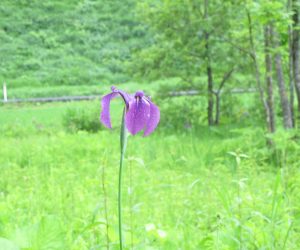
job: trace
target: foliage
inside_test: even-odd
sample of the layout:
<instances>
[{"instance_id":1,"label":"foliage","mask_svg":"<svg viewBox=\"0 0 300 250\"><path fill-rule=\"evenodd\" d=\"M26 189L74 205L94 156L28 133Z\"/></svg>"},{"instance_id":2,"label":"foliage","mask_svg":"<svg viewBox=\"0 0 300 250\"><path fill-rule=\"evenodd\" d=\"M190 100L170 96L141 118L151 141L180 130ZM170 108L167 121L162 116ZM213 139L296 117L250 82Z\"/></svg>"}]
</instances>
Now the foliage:
<instances>
[{"instance_id":1,"label":"foliage","mask_svg":"<svg viewBox=\"0 0 300 250\"><path fill-rule=\"evenodd\" d=\"M177 97L175 98L164 98L164 100L159 102L160 110L161 108L161 117L160 126L168 131L185 131L183 130L190 131L191 129L195 129L201 125L206 118L205 105L205 98L193 97Z\"/></svg>"},{"instance_id":2,"label":"foliage","mask_svg":"<svg viewBox=\"0 0 300 250\"><path fill-rule=\"evenodd\" d=\"M296 133L282 131L273 138L280 146L276 157L272 161L270 152L266 147L263 130L251 124L240 126L236 123L208 129L204 126L197 131L165 133L161 123L158 131L149 138L130 137L126 162L124 185L128 187L128 192L124 188L124 227L127 247L133 246L138 249L235 249L241 247L247 249L299 249L299 218L296 207L300 200L298 189L300 181L298 152L300 144ZM117 179L117 163L119 155L119 139L118 132L102 131L93 135L83 131L72 134L64 132L60 119L69 107L77 107L86 110L92 109L94 103L48 104L39 106L1 107L0 118L0 127L12 127L17 121L9 118L4 119L7 110L22 117L25 131L25 136L0 134L0 168L2 177L0 181L0 238L9 239L2 242L31 250L42 249L68 249L72 250L105 249L107 232L110 246L113 250L117 243L117 205L116 201ZM36 120L43 125L52 129L50 133L41 132L36 126L32 129L27 128L32 122L33 113ZM121 118L121 103L113 102L113 125ZM104 196L107 200L108 222L105 218ZM103 182L105 186L105 194L102 187Z\"/></svg>"},{"instance_id":3,"label":"foliage","mask_svg":"<svg viewBox=\"0 0 300 250\"><path fill-rule=\"evenodd\" d=\"M147 38L144 27L134 17L135 0L93 1L81 1L71 0L61 1L57 0L49 1L17 1L3 0L0 6L0 40L1 46L0 53L1 57L0 66L0 82L6 81L9 87L64 85L88 85L101 83L122 82L127 81L130 77L123 71L122 62L130 58L131 48L139 48Z\"/></svg>"},{"instance_id":4,"label":"foliage","mask_svg":"<svg viewBox=\"0 0 300 250\"><path fill-rule=\"evenodd\" d=\"M146 23L153 34L153 39L149 45L139 49L127 64L130 72L138 77L150 79L170 78L176 77L185 82L191 82L195 89L206 90L207 95L208 119L210 125L219 123L218 102L220 98L219 91L237 88L257 87L261 93L267 92L267 84L264 79L269 75L274 78L274 83L277 79L276 69L266 74L265 63L265 56L267 52L273 57L277 54L283 58L284 79L285 83L290 82L289 88L292 88L293 76L288 74L289 63L292 59L289 42L292 38L289 32L289 27L292 23L292 12L286 7L287 2L282 0L274 1L226 1L166 0L159 1L143 0L138 5L140 20ZM270 48L265 49L264 30L266 25L272 25L272 40ZM283 99L283 91L281 86L279 97L276 87L272 86L276 102ZM268 106L262 105L268 93L261 94L261 102L258 106ZM264 117L263 108L259 108L260 117ZM279 46L275 46L275 37L279 38ZM288 84L281 84L287 89ZM228 72L234 72L227 77ZM265 111L267 115L272 112ZM287 113L282 116L287 118ZM243 82L238 80L244 78Z\"/></svg>"},{"instance_id":5,"label":"foliage","mask_svg":"<svg viewBox=\"0 0 300 250\"><path fill-rule=\"evenodd\" d=\"M226 2L210 1L211 5L209 8L210 16L206 20L204 17L204 3L197 1L185 1L181 0L171 1L167 0L154 2L145 0L138 5L141 20L148 24L154 34L154 38L151 45L141 50L137 51L136 57L132 61L134 72L144 77L156 78L163 77L182 77L185 79L205 75L207 59L205 32L210 32L211 52L210 50L211 61L214 72L216 72L216 77L220 77L240 61L236 50L229 41L232 35L231 33L235 25L235 19L240 14L235 10L241 6L238 4L233 4L229 1Z\"/></svg>"},{"instance_id":6,"label":"foliage","mask_svg":"<svg viewBox=\"0 0 300 250\"><path fill-rule=\"evenodd\" d=\"M299 161L300 135L298 130L285 131L278 126L275 134L266 134L263 128L262 106L257 93L234 94L229 90L255 87L253 56L249 40L249 28L252 28L258 69L264 89L265 66L264 27L272 24L279 38L281 47L269 50L272 56L281 52L286 83L288 83L289 40L288 27L291 23L291 13L286 7L286 1L259 1L137 0L94 0L39 1L21 0L17 1L3 0L0 7L0 83L7 81L9 98L44 97L70 95L100 95L107 91L108 84L123 82L135 77L140 82L130 82L123 87L130 93L142 88L161 107L161 121L155 134L145 138L138 136L128 138L128 156L125 160L125 173L123 194L125 243L127 249L279 249L300 250L300 214L298 210L300 182ZM11 104L0 104L0 248L35 250L62 249L78 250L118 248L117 225L117 164L119 156L119 127L122 110L121 100L112 102L112 118L113 130L103 130L99 124L100 103L98 99L94 102ZM221 92L221 126L206 127L208 92L208 64L213 71L214 99L226 72L235 69ZM193 89L202 92L199 96L170 97L170 92ZM275 100L279 97L274 86ZM283 112L276 112L277 119ZM253 23L249 27L249 15Z\"/></svg>"},{"instance_id":7,"label":"foliage","mask_svg":"<svg viewBox=\"0 0 300 250\"><path fill-rule=\"evenodd\" d=\"M87 109L86 107L81 107L71 108L73 107L68 108L64 115L63 116L63 125L67 131L74 132L82 130L90 132L96 132L100 130L102 126L99 121L99 105L97 102L97 106L95 105L92 106Z\"/></svg>"}]
</instances>

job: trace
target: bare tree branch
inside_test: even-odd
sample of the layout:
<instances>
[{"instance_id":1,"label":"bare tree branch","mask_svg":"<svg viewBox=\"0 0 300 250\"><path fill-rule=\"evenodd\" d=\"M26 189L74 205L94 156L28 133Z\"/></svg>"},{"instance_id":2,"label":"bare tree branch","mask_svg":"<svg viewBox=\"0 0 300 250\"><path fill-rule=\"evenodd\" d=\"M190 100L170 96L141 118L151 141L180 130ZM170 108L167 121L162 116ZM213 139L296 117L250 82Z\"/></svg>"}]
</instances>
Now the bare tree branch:
<instances>
[{"instance_id":1,"label":"bare tree branch","mask_svg":"<svg viewBox=\"0 0 300 250\"><path fill-rule=\"evenodd\" d=\"M220 38L222 39L219 39L219 41L228 43L229 44L233 47L237 49L251 57L253 60L254 55L253 55L252 51L250 51L245 48L241 47L238 45L234 43L229 39L224 38Z\"/></svg>"},{"instance_id":2,"label":"bare tree branch","mask_svg":"<svg viewBox=\"0 0 300 250\"><path fill-rule=\"evenodd\" d=\"M233 68L232 68L227 72L225 73L223 77L221 82L217 91L217 94L221 94L220 93L226 81L229 79L235 68L234 66Z\"/></svg>"}]
</instances>

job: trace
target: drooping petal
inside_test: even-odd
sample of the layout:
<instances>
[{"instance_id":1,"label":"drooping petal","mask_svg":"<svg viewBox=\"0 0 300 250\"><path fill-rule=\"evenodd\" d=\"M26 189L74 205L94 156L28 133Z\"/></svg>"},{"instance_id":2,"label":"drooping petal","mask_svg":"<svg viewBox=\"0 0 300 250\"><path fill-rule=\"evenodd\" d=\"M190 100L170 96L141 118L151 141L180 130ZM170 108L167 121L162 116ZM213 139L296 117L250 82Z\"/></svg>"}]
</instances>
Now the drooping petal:
<instances>
[{"instance_id":1,"label":"drooping petal","mask_svg":"<svg viewBox=\"0 0 300 250\"><path fill-rule=\"evenodd\" d=\"M112 128L111 124L110 113L110 102L113 98L117 96L119 94L116 92L114 92L104 96L102 99L101 104L102 108L100 118L101 121L106 127L111 129Z\"/></svg>"},{"instance_id":2,"label":"drooping petal","mask_svg":"<svg viewBox=\"0 0 300 250\"><path fill-rule=\"evenodd\" d=\"M149 119L150 115L150 105L148 101L147 102L144 98L140 98L134 97L136 98L131 99L129 103L129 108L126 114L125 121L126 126L129 132L133 135L144 129Z\"/></svg>"},{"instance_id":3,"label":"drooping petal","mask_svg":"<svg viewBox=\"0 0 300 250\"><path fill-rule=\"evenodd\" d=\"M123 99L125 103L127 110L129 107L129 103L130 101L133 97L129 94L121 90L117 89L114 87L112 87L113 94L114 93L118 93Z\"/></svg>"},{"instance_id":4,"label":"drooping petal","mask_svg":"<svg viewBox=\"0 0 300 250\"><path fill-rule=\"evenodd\" d=\"M150 116L146 125L145 131L144 132L144 136L147 136L153 132L157 126L159 122L160 118L160 111L158 107L149 100L148 99L150 106Z\"/></svg>"}]
</instances>

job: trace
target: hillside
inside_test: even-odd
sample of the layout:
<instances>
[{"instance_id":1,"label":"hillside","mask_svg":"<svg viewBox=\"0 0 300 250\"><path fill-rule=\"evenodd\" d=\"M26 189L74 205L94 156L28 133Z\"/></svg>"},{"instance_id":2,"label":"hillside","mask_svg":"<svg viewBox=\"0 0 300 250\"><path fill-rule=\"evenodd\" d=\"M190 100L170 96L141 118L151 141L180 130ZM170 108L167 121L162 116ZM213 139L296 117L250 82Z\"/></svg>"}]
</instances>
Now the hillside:
<instances>
[{"instance_id":1,"label":"hillside","mask_svg":"<svg viewBox=\"0 0 300 250\"><path fill-rule=\"evenodd\" d=\"M122 62L130 57L132 50L144 45L146 38L145 28L135 20L135 0L110 0L92 1L66 0L38 1L24 0L20 1L2 0L0 8L0 82L6 81L10 87L62 85L86 85L110 82L122 82L129 79L122 69Z\"/></svg>"}]
</instances>

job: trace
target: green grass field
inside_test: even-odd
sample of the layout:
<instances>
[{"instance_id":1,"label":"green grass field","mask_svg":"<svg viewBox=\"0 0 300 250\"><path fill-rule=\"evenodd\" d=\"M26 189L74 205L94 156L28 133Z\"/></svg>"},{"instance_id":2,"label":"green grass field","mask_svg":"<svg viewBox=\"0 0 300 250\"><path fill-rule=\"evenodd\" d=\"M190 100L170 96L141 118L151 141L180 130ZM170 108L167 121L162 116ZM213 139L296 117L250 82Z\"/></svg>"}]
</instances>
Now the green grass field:
<instances>
[{"instance_id":1,"label":"green grass field","mask_svg":"<svg viewBox=\"0 0 300 250\"><path fill-rule=\"evenodd\" d=\"M300 73L298 53L300 48L300 0L253 1L141 0L1 0L0 8L0 250L300 250ZM120 230L119 196L120 124L124 104L121 97L111 102L113 130L106 129L100 122L100 97L109 92L112 84L131 94L142 89L160 109L160 124L153 134L144 138L141 134L129 136L124 163L122 194L123 226ZM28 103L28 98L83 96L100 96L92 101L45 103ZM155 108L136 109L131 101L128 109L148 120L146 126L151 127L151 118L155 118ZM8 103L4 103L3 83L7 85ZM142 124L129 117L135 129ZM120 231L124 237L124 249L120 243Z\"/></svg>"},{"instance_id":2,"label":"green grass field","mask_svg":"<svg viewBox=\"0 0 300 250\"><path fill-rule=\"evenodd\" d=\"M211 129L205 128L192 132L168 132L161 127L150 137L144 138L139 135L129 137L125 168L123 192L123 205L125 240L126 249L279 249L300 249L300 223L299 196L300 180L298 154L300 145L288 136L277 135L277 139L282 141L281 148L271 153L266 148L262 130L254 127L234 127L229 124ZM9 249L39 250L54 249L60 250L109 249L118 249L117 188L119 149L118 125L122 107L120 102L116 101L113 105L113 123L116 129L110 131L102 129L99 133L90 133L82 131L71 133L66 132L62 124L62 117L68 108L80 107L86 109L99 104L94 102L62 103L33 105L5 105L0 108L0 169L1 173L0 186L0 234L2 245L6 238L18 247Z\"/></svg>"}]
</instances>

